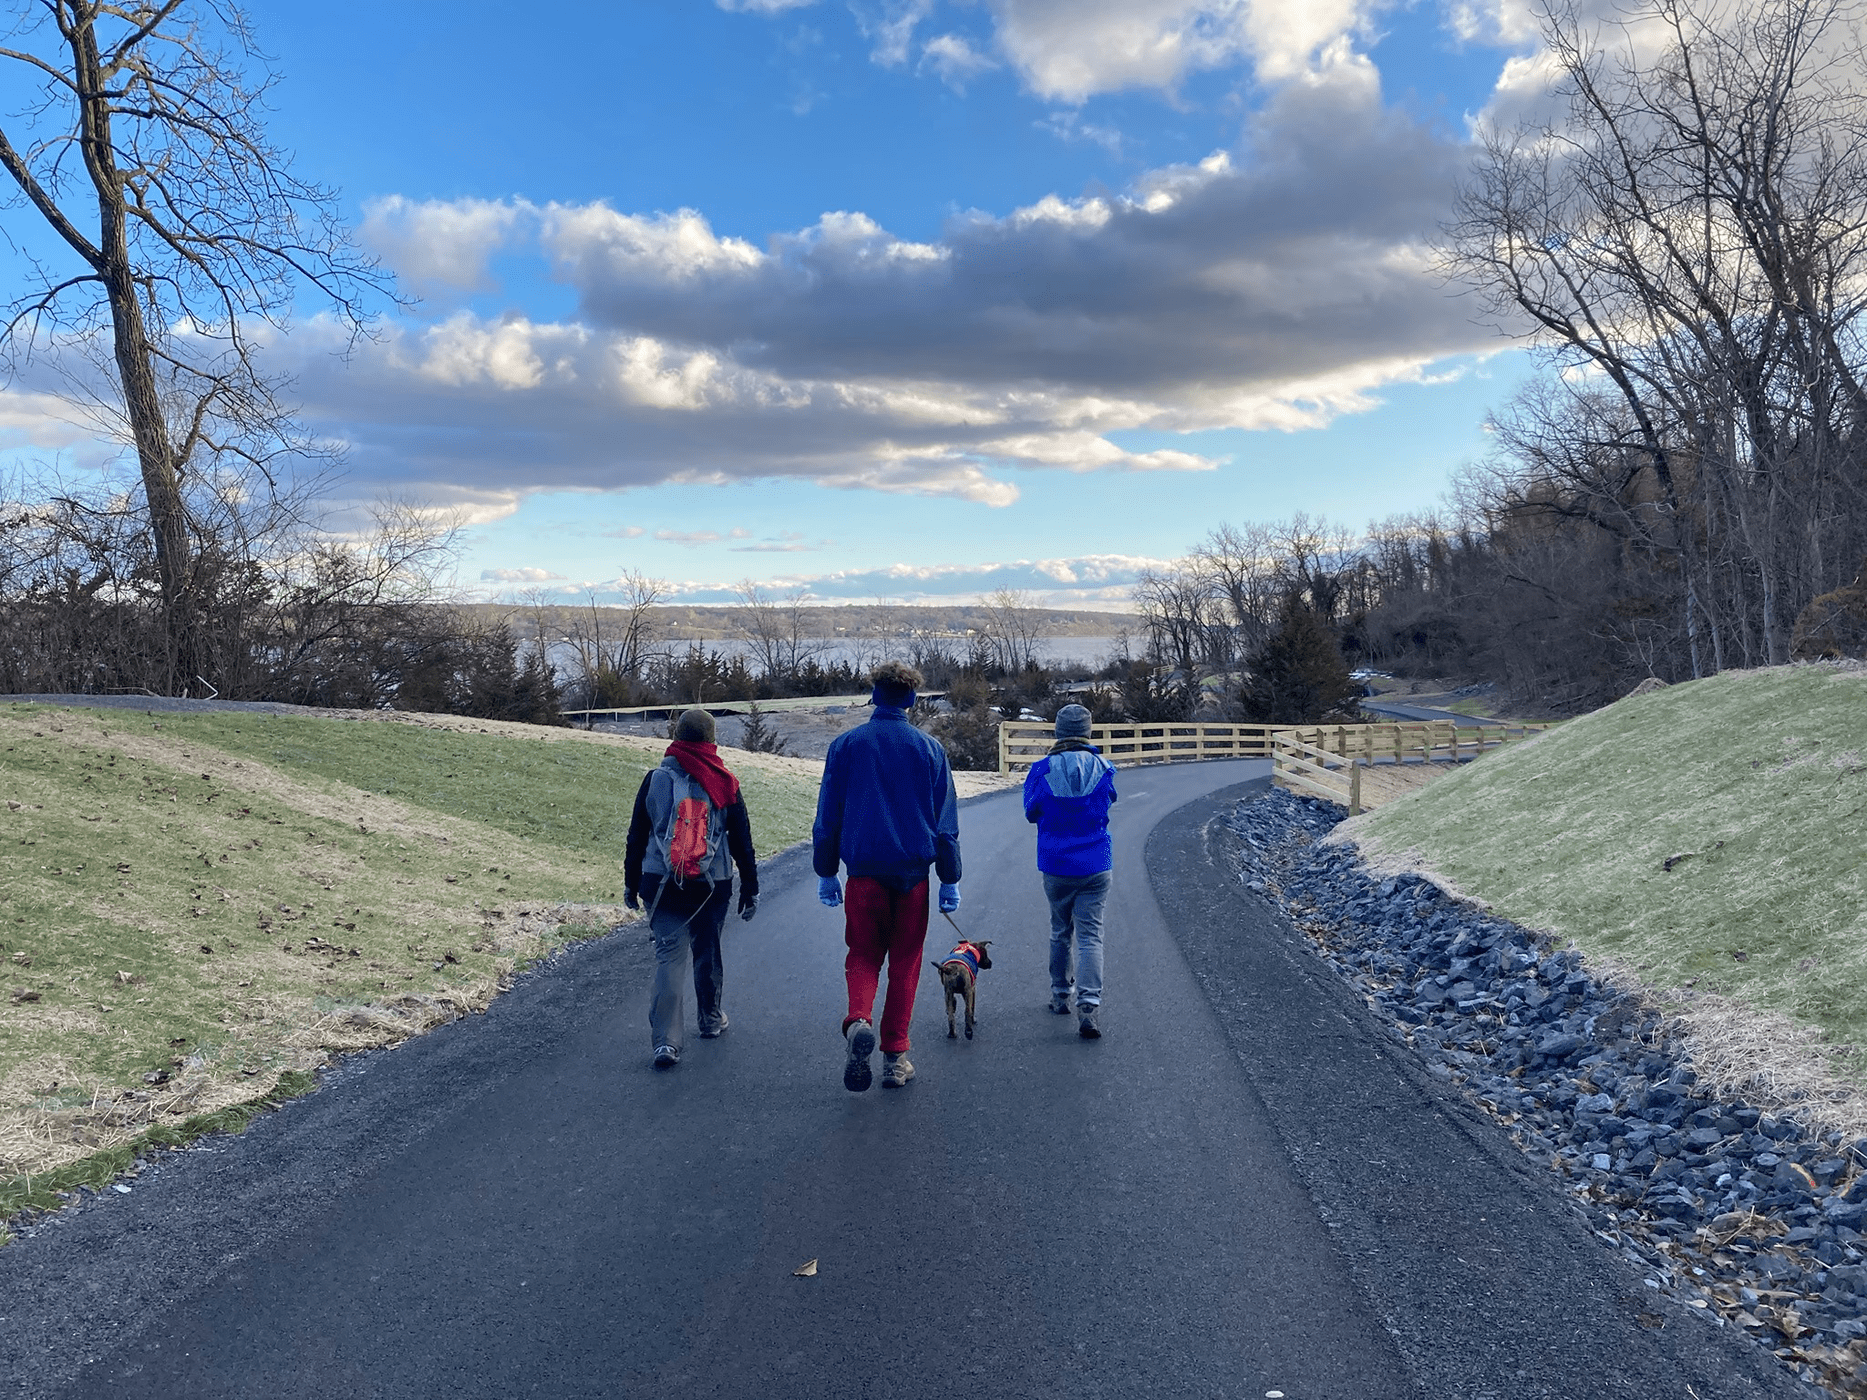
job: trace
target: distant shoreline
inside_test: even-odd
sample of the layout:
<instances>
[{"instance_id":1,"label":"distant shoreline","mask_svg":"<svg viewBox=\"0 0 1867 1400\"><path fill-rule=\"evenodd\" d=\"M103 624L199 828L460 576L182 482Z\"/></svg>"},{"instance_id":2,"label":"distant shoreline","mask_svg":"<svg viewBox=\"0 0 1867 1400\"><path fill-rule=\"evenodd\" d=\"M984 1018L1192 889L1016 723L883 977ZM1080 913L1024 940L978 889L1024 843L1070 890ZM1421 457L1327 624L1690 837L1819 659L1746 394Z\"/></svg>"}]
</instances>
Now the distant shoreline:
<instances>
[{"instance_id":1,"label":"distant shoreline","mask_svg":"<svg viewBox=\"0 0 1867 1400\"><path fill-rule=\"evenodd\" d=\"M812 603L798 610L802 634L818 641L883 633L894 637L957 640L989 629L989 609L979 605L828 605ZM737 620L748 610L734 605L676 605L655 606L646 613L650 628L658 637L705 642L733 640L745 635ZM1133 613L1089 610L1032 608L1025 612L1031 631L1052 638L1079 637L1105 639L1125 631L1138 636L1142 629L1141 619ZM460 604L464 611L492 620L507 620L518 632L529 636L537 624L561 631L574 622L592 616L590 603L533 605L524 602ZM603 622L627 611L622 605L596 603L596 617Z\"/></svg>"}]
</instances>

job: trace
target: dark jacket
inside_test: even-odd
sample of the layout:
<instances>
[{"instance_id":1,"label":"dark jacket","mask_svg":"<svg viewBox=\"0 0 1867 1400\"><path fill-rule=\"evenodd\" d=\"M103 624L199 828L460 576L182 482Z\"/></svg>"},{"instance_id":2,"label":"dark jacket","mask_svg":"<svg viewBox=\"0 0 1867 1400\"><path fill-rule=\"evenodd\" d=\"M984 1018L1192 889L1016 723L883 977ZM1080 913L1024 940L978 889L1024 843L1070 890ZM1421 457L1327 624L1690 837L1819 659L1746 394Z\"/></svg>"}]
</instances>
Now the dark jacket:
<instances>
[{"instance_id":1,"label":"dark jacket","mask_svg":"<svg viewBox=\"0 0 1867 1400\"><path fill-rule=\"evenodd\" d=\"M902 709L878 705L869 721L834 738L827 752L813 834L813 866L819 877L835 876L845 864L850 876L875 879L895 890L909 890L925 880L931 864L943 883L957 883L961 877L956 794L946 752L938 742L911 725Z\"/></svg>"},{"instance_id":2,"label":"dark jacket","mask_svg":"<svg viewBox=\"0 0 1867 1400\"><path fill-rule=\"evenodd\" d=\"M1108 830L1109 809L1116 799L1113 766L1089 745L1072 745L1040 758L1030 769L1022 786L1026 819L1038 826L1038 867L1041 873L1076 879L1112 869L1112 845Z\"/></svg>"},{"instance_id":3,"label":"dark jacket","mask_svg":"<svg viewBox=\"0 0 1867 1400\"><path fill-rule=\"evenodd\" d=\"M651 856L651 843L656 826L676 798L674 778L687 778L677 759L670 755L644 777L636 796L625 852L625 890L653 904L666 872L644 867L660 863ZM707 873L708 880L687 882L687 889L671 887L665 900L678 900L682 907L703 902L715 884L732 882L728 860L739 869L741 902L757 896L759 884L747 809L742 794L724 812L725 850L717 853Z\"/></svg>"}]
</instances>

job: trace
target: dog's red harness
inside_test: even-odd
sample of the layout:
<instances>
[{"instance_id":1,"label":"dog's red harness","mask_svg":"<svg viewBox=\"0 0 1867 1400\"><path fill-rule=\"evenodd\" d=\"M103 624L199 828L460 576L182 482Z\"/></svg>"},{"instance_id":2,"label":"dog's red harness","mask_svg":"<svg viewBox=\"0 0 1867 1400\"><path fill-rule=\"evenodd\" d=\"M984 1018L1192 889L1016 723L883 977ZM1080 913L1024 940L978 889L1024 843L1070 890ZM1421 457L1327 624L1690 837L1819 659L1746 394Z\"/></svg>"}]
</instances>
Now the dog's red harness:
<instances>
[{"instance_id":1,"label":"dog's red harness","mask_svg":"<svg viewBox=\"0 0 1867 1400\"><path fill-rule=\"evenodd\" d=\"M979 960L982 951L978 945L969 940L961 940L945 960L941 961L942 966L953 963L961 963L966 967L969 977L976 980L979 969Z\"/></svg>"}]
</instances>

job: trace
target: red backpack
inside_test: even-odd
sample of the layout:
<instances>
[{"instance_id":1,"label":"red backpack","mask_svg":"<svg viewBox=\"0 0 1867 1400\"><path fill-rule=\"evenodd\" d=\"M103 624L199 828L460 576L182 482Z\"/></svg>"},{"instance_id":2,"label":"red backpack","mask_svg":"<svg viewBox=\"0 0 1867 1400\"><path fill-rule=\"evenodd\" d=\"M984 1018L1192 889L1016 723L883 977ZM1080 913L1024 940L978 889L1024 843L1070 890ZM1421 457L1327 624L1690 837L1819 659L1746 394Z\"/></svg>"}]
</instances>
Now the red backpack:
<instances>
[{"instance_id":1,"label":"red backpack","mask_svg":"<svg viewBox=\"0 0 1867 1400\"><path fill-rule=\"evenodd\" d=\"M670 780L678 782L668 820L654 833L670 877L676 884L704 877L720 848L724 819L700 785L684 772L677 774L670 772ZM680 794L682 785L687 789L685 795Z\"/></svg>"}]
</instances>

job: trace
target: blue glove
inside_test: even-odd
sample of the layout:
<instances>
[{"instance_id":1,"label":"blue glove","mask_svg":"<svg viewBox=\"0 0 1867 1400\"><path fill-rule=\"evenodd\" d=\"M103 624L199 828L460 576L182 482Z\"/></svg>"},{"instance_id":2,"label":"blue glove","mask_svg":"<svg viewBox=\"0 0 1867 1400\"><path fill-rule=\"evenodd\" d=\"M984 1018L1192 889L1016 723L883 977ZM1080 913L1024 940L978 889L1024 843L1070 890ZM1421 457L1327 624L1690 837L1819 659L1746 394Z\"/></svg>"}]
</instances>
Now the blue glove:
<instances>
[{"instance_id":1,"label":"blue glove","mask_svg":"<svg viewBox=\"0 0 1867 1400\"><path fill-rule=\"evenodd\" d=\"M840 883L835 876L820 877L819 886L819 898L821 903L828 907L838 907L842 902L842 892Z\"/></svg>"},{"instance_id":2,"label":"blue glove","mask_svg":"<svg viewBox=\"0 0 1867 1400\"><path fill-rule=\"evenodd\" d=\"M939 886L938 907L942 913L950 913L955 911L960 907L961 901L960 890L956 884L943 884Z\"/></svg>"}]
</instances>

